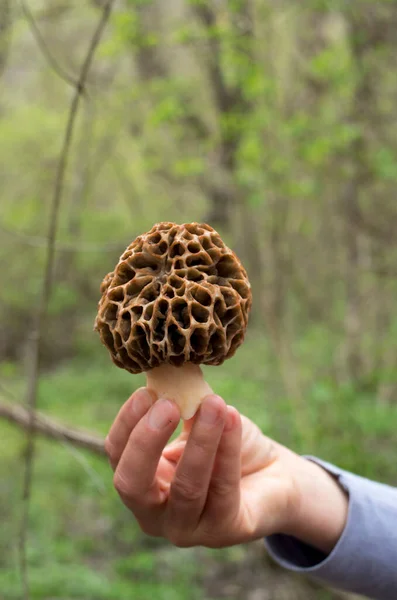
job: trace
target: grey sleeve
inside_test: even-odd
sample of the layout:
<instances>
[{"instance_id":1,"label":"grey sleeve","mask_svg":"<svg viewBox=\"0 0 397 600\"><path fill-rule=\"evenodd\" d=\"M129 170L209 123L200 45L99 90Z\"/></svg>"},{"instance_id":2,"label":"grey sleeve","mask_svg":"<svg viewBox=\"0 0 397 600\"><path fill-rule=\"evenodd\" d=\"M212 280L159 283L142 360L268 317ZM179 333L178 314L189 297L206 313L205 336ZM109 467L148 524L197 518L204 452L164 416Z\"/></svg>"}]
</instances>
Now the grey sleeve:
<instances>
[{"instance_id":1,"label":"grey sleeve","mask_svg":"<svg viewBox=\"0 0 397 600\"><path fill-rule=\"evenodd\" d=\"M328 585L379 600L397 600L397 488L371 481L342 470L330 464L313 457L306 457L321 466L336 477L349 495L349 506L347 522L341 537L332 552L327 555L292 537L278 534L267 537L265 543L270 554L280 565L288 569L308 575Z\"/></svg>"}]
</instances>

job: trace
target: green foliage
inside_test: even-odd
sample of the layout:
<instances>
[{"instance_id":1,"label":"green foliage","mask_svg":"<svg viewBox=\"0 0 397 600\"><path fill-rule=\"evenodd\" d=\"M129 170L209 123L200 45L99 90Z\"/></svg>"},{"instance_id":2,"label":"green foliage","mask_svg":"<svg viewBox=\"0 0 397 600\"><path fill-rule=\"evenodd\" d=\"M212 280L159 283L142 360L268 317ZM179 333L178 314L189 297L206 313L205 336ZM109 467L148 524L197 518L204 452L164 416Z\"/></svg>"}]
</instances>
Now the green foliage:
<instances>
[{"instance_id":1,"label":"green foliage","mask_svg":"<svg viewBox=\"0 0 397 600\"><path fill-rule=\"evenodd\" d=\"M33 598L38 600L74 598L79 599L126 598L132 594L142 599L156 597L173 600L203 597L195 582L201 570L195 552L174 549L161 543L148 550L147 541L120 502L112 488L111 472L105 460L74 451L67 445L41 440L38 445L30 531L29 556ZM394 481L396 468L391 460L397 417L397 406L375 404L371 387L364 392L349 384L339 388L331 379L319 379L308 392L303 408L303 417L314 434L312 447L298 439L294 403L284 395L278 383L277 364L264 337L252 333L237 355L219 368L206 367L206 377L214 389L260 426L265 433L299 452L316 455L362 475L385 481ZM117 368L107 358L105 349L96 348L89 362L77 359L61 369L43 376L40 387L40 408L55 419L105 434L119 407L134 389L144 381ZM20 477L15 478L0 489L0 505L8 508L1 525L0 554L3 566L0 577L1 590L10 600L21 597L14 549L10 553L9 540L15 540L19 511ZM22 436L10 426L0 422L0 448L2 459L0 477L4 481L8 470L18 473ZM301 351L307 353L311 369L319 369L326 364L331 349L320 330L309 332L301 341ZM222 552L207 551L209 561L240 561L245 549L236 547ZM7 387L18 393L19 385L14 385L14 374L9 372Z\"/></svg>"},{"instance_id":2,"label":"green foliage","mask_svg":"<svg viewBox=\"0 0 397 600\"><path fill-rule=\"evenodd\" d=\"M130 600L132 592L137 599L150 600L155 596L161 600L181 600L187 597L198 598L193 586L178 582L164 583L157 584L153 582L149 574L147 581L134 580L130 578L124 580L115 578L87 567L76 565L65 565L49 563L38 568L32 568L30 577L31 589L31 597L35 600L41 600L45 598L51 598L85 600ZM0 574L0 584L2 592L8 600L19 600L21 592L17 574L9 573Z\"/></svg>"},{"instance_id":3,"label":"green foliage","mask_svg":"<svg viewBox=\"0 0 397 600\"><path fill-rule=\"evenodd\" d=\"M304 3L256 2L252 17L244 1L189 0L178 5L147 0L127 0L116 8L98 52L75 130L58 224L54 287L43 334L39 406L49 417L105 435L120 406L145 379L115 368L92 330L101 279L111 270L127 244L158 221L200 221L215 213L214 191L230 190L240 205L232 207L232 223L219 222L222 232L252 273L256 316L244 346L223 367L204 369L212 388L254 421L267 434L302 454L314 454L365 476L396 483L395 455L396 403L381 394L383 388L397 389L394 352L397 324L394 313L395 280L378 278L371 268L394 270L396 246L357 231L359 257L355 269L348 270L345 207L352 182L369 228L392 224L397 173L395 102L395 43L385 27L392 1L311 0ZM238 564L245 557L245 547L222 551L178 551L159 540L147 540L112 490L112 476L106 461L62 443L38 441L28 547L33 600L165 599L205 598L202 583L210 563ZM26 23L16 19L10 64L2 82L0 102L0 162L2 166L0 216L0 392L22 399L25 393L27 344L42 284L49 205L52 195L71 91L39 53ZM21 598L16 539L20 515L21 461L25 437L10 425L0 421L0 598ZM75 76L97 15L96 3L43 3L38 19L54 58ZM352 272L357 282L361 313L359 349L365 359L364 375L353 382L346 365L348 289ZM297 389L288 385L291 364L296 370ZM247 225L251 220L259 237L256 247ZM207 25L201 7L215 12ZM291 354L288 366L281 341ZM382 32L374 42L370 31Z\"/></svg>"},{"instance_id":4,"label":"green foliage","mask_svg":"<svg viewBox=\"0 0 397 600\"><path fill-rule=\"evenodd\" d=\"M379 148L374 152L372 157L373 167L377 177L382 180L388 181L392 182L397 180L397 156L395 150L390 147L384 146Z\"/></svg>"}]
</instances>

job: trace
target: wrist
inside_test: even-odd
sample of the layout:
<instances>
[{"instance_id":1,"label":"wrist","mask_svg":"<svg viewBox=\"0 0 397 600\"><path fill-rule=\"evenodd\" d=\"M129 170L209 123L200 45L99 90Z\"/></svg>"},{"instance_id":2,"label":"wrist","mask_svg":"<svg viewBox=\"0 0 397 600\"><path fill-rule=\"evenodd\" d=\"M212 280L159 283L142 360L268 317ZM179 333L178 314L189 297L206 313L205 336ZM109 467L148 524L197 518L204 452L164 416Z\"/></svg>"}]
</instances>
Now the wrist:
<instances>
[{"instance_id":1,"label":"wrist","mask_svg":"<svg viewBox=\"0 0 397 600\"><path fill-rule=\"evenodd\" d=\"M295 470L295 498L294 509L291 514L286 533L328 554L332 551L342 534L346 524L349 504L348 495L334 476L312 461L297 456L297 462Z\"/></svg>"}]
</instances>

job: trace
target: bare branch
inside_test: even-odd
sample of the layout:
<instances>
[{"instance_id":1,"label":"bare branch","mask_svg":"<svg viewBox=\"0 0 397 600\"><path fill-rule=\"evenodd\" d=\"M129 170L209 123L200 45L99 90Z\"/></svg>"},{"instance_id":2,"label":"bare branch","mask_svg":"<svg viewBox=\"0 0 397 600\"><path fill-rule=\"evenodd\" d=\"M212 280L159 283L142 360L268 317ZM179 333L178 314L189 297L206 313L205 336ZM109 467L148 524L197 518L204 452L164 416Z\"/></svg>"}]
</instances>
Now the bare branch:
<instances>
[{"instance_id":1,"label":"bare branch","mask_svg":"<svg viewBox=\"0 0 397 600\"><path fill-rule=\"evenodd\" d=\"M53 286L53 270L55 255L55 244L60 206L75 124L82 92L84 88L94 55L112 10L114 0L108 0L104 6L102 13L89 45L72 98L56 175L53 197L51 203L50 218L48 228L48 238L44 278L38 307L36 320L30 340L30 346L28 360L30 370L28 379L26 403L28 407L29 416L27 429L28 437L26 446L25 465L23 488L23 509L19 539L20 565L24 599L29 600L30 595L27 569L26 546L32 479L35 444L34 427L37 402L37 393L39 377L39 366L40 344L49 302Z\"/></svg>"},{"instance_id":2,"label":"bare branch","mask_svg":"<svg viewBox=\"0 0 397 600\"><path fill-rule=\"evenodd\" d=\"M33 420L33 428L35 433L39 433L48 438L56 440L67 441L79 448L86 449L101 456L105 456L104 441L102 438L91 433L68 427L63 424L59 423L40 413L35 413ZM29 431L30 425L30 414L28 410L22 406L3 402L0 401L0 418L8 421L17 425L25 430Z\"/></svg>"},{"instance_id":3,"label":"bare branch","mask_svg":"<svg viewBox=\"0 0 397 600\"><path fill-rule=\"evenodd\" d=\"M93 252L108 252L118 250L122 251L130 242L112 242L101 244L80 241L78 242L72 242L68 243L56 242L54 246L55 250L60 250L64 252L82 252L86 253ZM0 221L0 231L9 236L16 238L18 242L32 247L45 248L48 242L47 238L40 236L33 236L9 228Z\"/></svg>"},{"instance_id":4,"label":"bare branch","mask_svg":"<svg viewBox=\"0 0 397 600\"><path fill-rule=\"evenodd\" d=\"M61 67L53 56L40 30L30 9L24 1L25 0L20 0L20 4L24 15L29 24L32 34L35 39L37 44L48 63L52 69L60 78L73 87L78 87L78 82ZM78 93L83 93L82 88Z\"/></svg>"}]
</instances>

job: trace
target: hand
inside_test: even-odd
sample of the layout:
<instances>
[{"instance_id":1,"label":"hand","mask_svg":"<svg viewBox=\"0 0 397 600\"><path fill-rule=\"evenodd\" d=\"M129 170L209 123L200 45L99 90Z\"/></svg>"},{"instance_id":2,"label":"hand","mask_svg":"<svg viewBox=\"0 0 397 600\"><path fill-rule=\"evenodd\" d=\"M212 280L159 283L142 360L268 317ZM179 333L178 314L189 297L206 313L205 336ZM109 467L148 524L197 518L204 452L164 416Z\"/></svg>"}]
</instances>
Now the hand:
<instances>
[{"instance_id":1,"label":"hand","mask_svg":"<svg viewBox=\"0 0 397 600\"><path fill-rule=\"evenodd\" d=\"M347 509L347 499L337 483L324 470L265 437L256 425L215 395L206 398L196 416L184 425L183 432L173 443L166 445L177 426L180 418L177 406L166 400L157 400L148 390L141 388L122 407L106 439L106 448L114 473L114 484L125 505L132 511L144 532L150 535L165 537L179 547L195 546L220 547L246 542L276 533L284 533L293 535L326 551L332 549L343 530Z\"/></svg>"}]
</instances>

